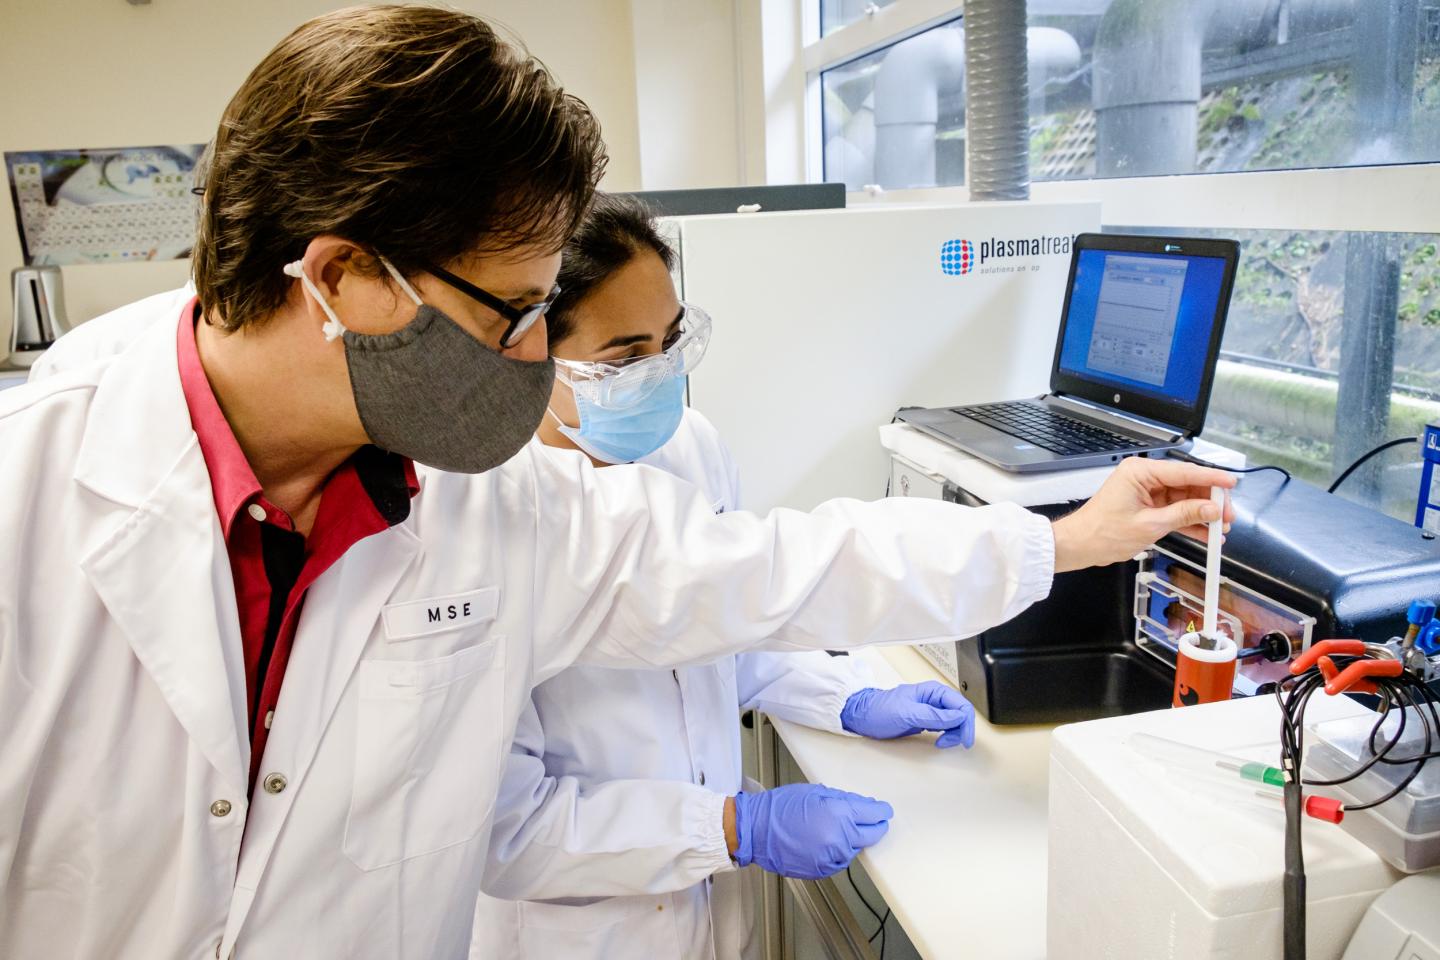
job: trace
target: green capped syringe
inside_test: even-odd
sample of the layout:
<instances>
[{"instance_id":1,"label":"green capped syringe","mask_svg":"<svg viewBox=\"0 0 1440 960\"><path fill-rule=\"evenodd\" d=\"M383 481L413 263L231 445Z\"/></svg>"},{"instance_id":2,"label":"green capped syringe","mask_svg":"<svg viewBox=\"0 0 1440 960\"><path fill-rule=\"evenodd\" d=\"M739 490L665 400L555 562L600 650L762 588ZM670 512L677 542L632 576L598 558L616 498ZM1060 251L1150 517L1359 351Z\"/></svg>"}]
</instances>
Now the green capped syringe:
<instances>
[{"instance_id":1,"label":"green capped syringe","mask_svg":"<svg viewBox=\"0 0 1440 960\"><path fill-rule=\"evenodd\" d=\"M1128 739L1129 745L1138 753L1162 764L1174 774L1214 786L1227 796L1276 809L1283 803L1284 774L1280 768L1263 763L1207 750L1144 733L1134 733ZM1332 798L1307 793L1303 808L1306 816L1338 824L1345 814L1341 802Z\"/></svg>"},{"instance_id":2,"label":"green capped syringe","mask_svg":"<svg viewBox=\"0 0 1440 960\"><path fill-rule=\"evenodd\" d=\"M1212 779L1239 780L1280 788L1284 786L1284 774L1280 768L1191 746L1145 733L1135 733L1130 736L1129 744L1138 752L1165 765Z\"/></svg>"}]
</instances>

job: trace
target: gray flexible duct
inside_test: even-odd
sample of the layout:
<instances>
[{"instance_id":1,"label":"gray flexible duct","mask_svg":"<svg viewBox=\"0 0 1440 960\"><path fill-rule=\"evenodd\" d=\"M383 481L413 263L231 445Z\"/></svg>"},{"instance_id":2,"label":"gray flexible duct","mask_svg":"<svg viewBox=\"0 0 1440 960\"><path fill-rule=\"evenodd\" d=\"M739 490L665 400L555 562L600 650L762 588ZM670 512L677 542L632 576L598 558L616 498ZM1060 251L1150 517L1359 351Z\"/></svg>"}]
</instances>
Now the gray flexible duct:
<instances>
[{"instance_id":1,"label":"gray flexible duct","mask_svg":"<svg viewBox=\"0 0 1440 960\"><path fill-rule=\"evenodd\" d=\"M967 181L971 200L1024 200L1029 198L1029 156L1026 0L967 0L964 12L966 68L966 132L968 144Z\"/></svg>"}]
</instances>

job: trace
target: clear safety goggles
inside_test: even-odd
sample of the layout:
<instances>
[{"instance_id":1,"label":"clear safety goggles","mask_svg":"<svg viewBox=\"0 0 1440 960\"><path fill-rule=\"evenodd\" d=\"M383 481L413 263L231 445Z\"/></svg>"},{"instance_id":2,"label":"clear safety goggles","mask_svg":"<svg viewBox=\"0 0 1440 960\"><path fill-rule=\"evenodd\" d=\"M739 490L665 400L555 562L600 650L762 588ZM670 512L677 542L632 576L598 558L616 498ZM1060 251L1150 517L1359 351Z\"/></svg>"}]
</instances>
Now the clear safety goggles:
<instances>
[{"instance_id":1,"label":"clear safety goggles","mask_svg":"<svg viewBox=\"0 0 1440 960\"><path fill-rule=\"evenodd\" d=\"M598 407L609 409L627 409L640 403L671 376L687 376L701 361L708 346L712 323L710 317L703 309L683 301L679 327L672 341L660 353L608 362L555 359L556 377L571 387L576 396Z\"/></svg>"}]
</instances>

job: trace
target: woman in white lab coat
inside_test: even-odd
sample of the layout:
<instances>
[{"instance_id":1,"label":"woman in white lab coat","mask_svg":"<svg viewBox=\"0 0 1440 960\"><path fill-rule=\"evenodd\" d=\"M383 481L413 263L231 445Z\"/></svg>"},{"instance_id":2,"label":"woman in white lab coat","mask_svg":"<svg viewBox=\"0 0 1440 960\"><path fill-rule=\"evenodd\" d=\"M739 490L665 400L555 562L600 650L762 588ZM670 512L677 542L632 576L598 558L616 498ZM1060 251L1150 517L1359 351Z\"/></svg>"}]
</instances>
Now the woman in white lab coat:
<instances>
[{"instance_id":1,"label":"woman in white lab coat","mask_svg":"<svg viewBox=\"0 0 1440 960\"><path fill-rule=\"evenodd\" d=\"M193 268L197 295L152 297L52 348L61 356L120 342L103 331L117 322L139 332L122 349L0 396L0 957L28 958L455 958L468 950L498 787L530 689L578 661L617 667L693 664L752 649L800 650L965 637L1014 615L1047 592L1054 571L1122 559L1162 535L1205 518L1200 486L1229 479L1181 464L1131 465L1076 514L1052 524L1017 507L962 508L938 502L829 503L811 513L715 514L707 497L663 471L634 466L623 476L528 447L554 383L541 322L566 238L604 166L597 127L585 108L475 17L438 7L396 4L345 8L304 23L260 62L230 103L207 156ZM303 563L298 580L260 556L272 541ZM250 653L292 639L262 676Z\"/></svg>"},{"instance_id":2,"label":"woman in white lab coat","mask_svg":"<svg viewBox=\"0 0 1440 960\"><path fill-rule=\"evenodd\" d=\"M477 907L472 956L596 958L738 958L755 948L752 897L727 848L724 814L742 788L739 711L756 707L772 715L834 732L897 736L928 729L941 731L944 747L973 741L974 710L960 694L936 682L876 691L858 659L819 653L749 653L675 671L575 666L537 687L519 726L498 802L485 889ZM566 250L558 280L564 293L549 314L550 347L561 371L540 436L553 457L589 456L598 467L622 473L634 468L608 464L638 462L671 472L697 486L718 514L740 508L739 473L715 428L697 410L684 408L681 379L702 358L711 322L700 308L677 301L670 273L674 257L643 204L629 197L599 195ZM809 834L814 846L800 852L801 863L776 864L783 873L814 876L844 866L856 850L842 836L855 826L854 801L808 783L785 791L811 799ZM842 850L842 860L815 869L823 846ZM883 821L868 836L883 836ZM739 801L752 801L754 785Z\"/></svg>"}]
</instances>

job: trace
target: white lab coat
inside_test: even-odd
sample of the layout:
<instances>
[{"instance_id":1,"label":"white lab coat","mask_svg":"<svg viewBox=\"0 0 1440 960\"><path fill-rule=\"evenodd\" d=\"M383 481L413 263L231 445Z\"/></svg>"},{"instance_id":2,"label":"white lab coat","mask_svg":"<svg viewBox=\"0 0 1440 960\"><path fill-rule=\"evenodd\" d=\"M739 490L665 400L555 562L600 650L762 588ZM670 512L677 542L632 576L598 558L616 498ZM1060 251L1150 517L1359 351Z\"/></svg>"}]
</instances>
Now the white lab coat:
<instances>
[{"instance_id":1,"label":"white lab coat","mask_svg":"<svg viewBox=\"0 0 1440 960\"><path fill-rule=\"evenodd\" d=\"M463 957L468 947L496 791L515 727L533 686L580 659L615 666L695 663L760 645L789 650L968 636L1016 613L1048 591L1054 562L1050 525L1015 506L969 510L933 501L833 502L812 513L715 514L692 487L657 470L594 471L582 459L539 456L529 448L502 467L474 477L420 469L421 491L406 522L358 543L310 588L261 769L262 788L247 800L246 703L234 590L205 465L189 420L176 367L176 312L156 313L125 352L0 394L0 955L9 960L84 958L375 958ZM466 611L430 623L432 609Z\"/></svg>"},{"instance_id":2,"label":"white lab coat","mask_svg":"<svg viewBox=\"0 0 1440 960\"><path fill-rule=\"evenodd\" d=\"M720 815L724 800L743 786L738 711L755 705L776 716L841 733L839 714L850 695L870 684L868 671L854 658L816 651L804 653L751 652L699 666L657 671L574 666L537 687L519 725L497 804L485 888L504 900L480 895L471 957L668 960L735 959L752 954L754 919L746 885L728 857ZM674 439L642 462L693 482L719 514L739 508L738 472L713 425L695 410L688 410ZM576 456L551 449L551 456Z\"/></svg>"}]
</instances>

